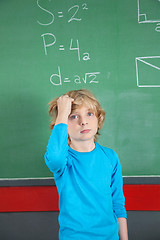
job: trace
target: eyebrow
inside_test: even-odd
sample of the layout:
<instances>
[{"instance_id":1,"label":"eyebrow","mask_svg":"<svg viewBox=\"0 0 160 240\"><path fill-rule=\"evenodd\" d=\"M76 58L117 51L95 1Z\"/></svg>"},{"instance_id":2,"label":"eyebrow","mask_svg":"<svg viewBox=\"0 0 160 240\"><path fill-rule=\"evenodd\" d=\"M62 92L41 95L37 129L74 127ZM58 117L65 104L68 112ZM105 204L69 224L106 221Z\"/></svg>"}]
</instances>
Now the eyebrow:
<instances>
[{"instance_id":1,"label":"eyebrow","mask_svg":"<svg viewBox=\"0 0 160 240\"><path fill-rule=\"evenodd\" d=\"M74 110L69 114L75 114L78 113L76 114L80 113L75 110ZM95 111L91 109L87 109L86 112L90 111L94 112Z\"/></svg>"}]
</instances>

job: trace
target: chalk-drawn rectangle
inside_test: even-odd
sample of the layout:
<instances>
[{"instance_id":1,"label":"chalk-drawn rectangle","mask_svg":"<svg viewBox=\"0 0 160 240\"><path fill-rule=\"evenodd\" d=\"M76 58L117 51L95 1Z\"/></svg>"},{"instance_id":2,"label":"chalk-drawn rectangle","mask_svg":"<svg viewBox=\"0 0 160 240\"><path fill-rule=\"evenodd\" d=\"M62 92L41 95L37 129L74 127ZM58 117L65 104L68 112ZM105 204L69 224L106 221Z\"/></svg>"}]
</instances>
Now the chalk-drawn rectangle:
<instances>
[{"instance_id":1,"label":"chalk-drawn rectangle","mask_svg":"<svg viewBox=\"0 0 160 240\"><path fill-rule=\"evenodd\" d=\"M150 1L152 0L137 0L138 8L138 23L153 23L160 22L160 0Z\"/></svg>"},{"instance_id":2,"label":"chalk-drawn rectangle","mask_svg":"<svg viewBox=\"0 0 160 240\"><path fill-rule=\"evenodd\" d=\"M160 56L149 56L147 57L136 57L135 62L136 60L136 67L137 85L139 87L160 87Z\"/></svg>"}]
</instances>

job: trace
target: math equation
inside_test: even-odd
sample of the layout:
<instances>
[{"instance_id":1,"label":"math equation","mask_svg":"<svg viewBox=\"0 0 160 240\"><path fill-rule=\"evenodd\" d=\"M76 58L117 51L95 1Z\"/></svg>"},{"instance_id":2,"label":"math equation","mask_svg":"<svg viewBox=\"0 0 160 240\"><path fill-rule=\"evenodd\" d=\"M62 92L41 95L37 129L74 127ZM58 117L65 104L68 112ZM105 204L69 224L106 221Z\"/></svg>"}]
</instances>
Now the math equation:
<instances>
[{"instance_id":1,"label":"math equation","mask_svg":"<svg viewBox=\"0 0 160 240\"><path fill-rule=\"evenodd\" d=\"M54 35L51 33L46 33L41 35L43 39L43 43L45 55L49 54L48 53L48 51L47 51L49 47L51 47L56 43L56 39L55 35ZM71 51L75 51L77 52L77 56L79 61L81 60L81 56L80 52L79 41L78 39L74 41L71 37L69 50ZM86 61L89 60L90 60L90 54L87 52L81 54L83 55L82 60ZM63 45L58 45L58 49L61 51L65 51L65 46ZM49 37L50 39L47 43L47 39Z\"/></svg>"},{"instance_id":2,"label":"math equation","mask_svg":"<svg viewBox=\"0 0 160 240\"><path fill-rule=\"evenodd\" d=\"M74 5L70 7L69 8L67 12L67 22L70 23L73 21L81 21L82 19L81 15L82 11L87 11L88 9L88 5L85 3L84 3L80 5ZM47 26L52 24L55 20L56 17L60 19L61 18L66 17L63 13L63 11L55 11L55 13L50 10L47 9L43 7L40 0L37 0L37 6L41 9L44 14L47 14L50 20L47 20L49 21L45 23L38 20L37 19L37 23L43 26ZM49 0L50 2L52 1L50 0Z\"/></svg>"},{"instance_id":3,"label":"math equation","mask_svg":"<svg viewBox=\"0 0 160 240\"><path fill-rule=\"evenodd\" d=\"M51 75L50 80L51 83L56 86L62 85L64 83L71 83L71 82L76 84L80 84L82 83L86 84L89 83L89 84L93 83L97 83L99 82L97 78L100 73L101 72L96 72L86 73L85 72L84 77L80 77L79 75L75 75L71 77L73 78L68 77L64 77L64 79L60 68L60 66L58 66L58 73L55 73Z\"/></svg>"},{"instance_id":4,"label":"math equation","mask_svg":"<svg viewBox=\"0 0 160 240\"><path fill-rule=\"evenodd\" d=\"M68 54L72 55L72 59L74 58L80 65L80 62L86 62L94 60L91 56L94 56L83 47L83 44L81 49L81 43L76 36L74 29L78 29L76 25L82 24L84 19L84 14L86 22L86 17L89 10L89 6L88 3L84 2L77 4L74 1L74 4L67 7L66 6L67 3L65 3L65 9L61 8L64 5L60 5L61 7L57 7L57 4L52 0L45 1L41 0L36 0L37 6L39 10L39 16L36 22L40 25L43 32L41 35L43 52L46 58L51 57L55 49L55 54L57 54L57 49L59 53L59 56L62 60L62 70L63 68L63 58L68 56ZM87 72L79 74L73 74L73 69L71 69L71 76L65 76L66 74L62 71L60 66L57 66L58 72L53 73L50 77L50 83L55 86L60 86L63 84L73 83L78 84L95 84L99 83L98 78L101 72L93 70L92 72ZM48 25L49 27L52 23L54 27L60 22L61 26L64 30L66 25L68 26L67 29L70 29L71 24L71 32L72 36L69 36L68 40L57 37L56 30L52 26L52 33L48 29ZM83 26L85 33L85 23L81 26ZM73 21L76 24L72 25ZM66 52L66 54L61 54L64 53ZM64 19L64 21L61 20Z\"/></svg>"}]
</instances>

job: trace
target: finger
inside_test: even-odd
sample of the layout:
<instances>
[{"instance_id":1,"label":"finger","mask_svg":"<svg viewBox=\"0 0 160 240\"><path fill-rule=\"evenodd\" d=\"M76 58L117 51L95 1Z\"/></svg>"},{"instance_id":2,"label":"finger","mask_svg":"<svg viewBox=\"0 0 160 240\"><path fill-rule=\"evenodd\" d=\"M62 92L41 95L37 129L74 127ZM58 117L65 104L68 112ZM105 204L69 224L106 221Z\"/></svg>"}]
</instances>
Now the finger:
<instances>
[{"instance_id":1,"label":"finger","mask_svg":"<svg viewBox=\"0 0 160 240\"><path fill-rule=\"evenodd\" d=\"M67 95L63 95L61 96L57 99L57 103L60 103L64 101L67 102L65 101L69 102L67 101L72 102L75 100Z\"/></svg>"},{"instance_id":2,"label":"finger","mask_svg":"<svg viewBox=\"0 0 160 240\"><path fill-rule=\"evenodd\" d=\"M69 96L67 95L62 95L62 97L69 98Z\"/></svg>"},{"instance_id":3,"label":"finger","mask_svg":"<svg viewBox=\"0 0 160 240\"><path fill-rule=\"evenodd\" d=\"M73 101L75 100L67 95L66 95L61 96L67 99L71 99L69 100Z\"/></svg>"}]
</instances>

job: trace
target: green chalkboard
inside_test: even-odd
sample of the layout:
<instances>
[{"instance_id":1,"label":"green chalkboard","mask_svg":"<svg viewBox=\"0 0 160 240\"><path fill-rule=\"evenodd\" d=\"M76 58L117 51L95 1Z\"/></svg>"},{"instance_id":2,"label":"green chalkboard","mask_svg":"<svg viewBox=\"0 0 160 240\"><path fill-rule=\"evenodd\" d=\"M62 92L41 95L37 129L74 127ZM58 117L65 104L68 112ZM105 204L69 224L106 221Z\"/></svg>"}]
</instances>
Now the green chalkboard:
<instances>
[{"instance_id":1,"label":"green chalkboard","mask_svg":"<svg viewBox=\"0 0 160 240\"><path fill-rule=\"evenodd\" d=\"M43 158L50 134L48 110L48 102L67 91L74 89L86 88L92 91L100 101L107 113L106 120L99 142L103 145L114 149L119 155L123 170L123 175L158 175L160 171L160 44L160 1L140 0L124 0L120 1L100 0L73 0L64 1L60 0L43 0L13 1L0 1L0 48L1 60L0 83L0 108L1 112L0 123L0 178L15 178L48 177L52 176L45 164Z\"/></svg>"}]
</instances>

